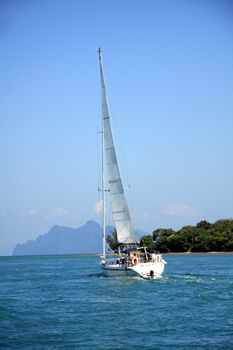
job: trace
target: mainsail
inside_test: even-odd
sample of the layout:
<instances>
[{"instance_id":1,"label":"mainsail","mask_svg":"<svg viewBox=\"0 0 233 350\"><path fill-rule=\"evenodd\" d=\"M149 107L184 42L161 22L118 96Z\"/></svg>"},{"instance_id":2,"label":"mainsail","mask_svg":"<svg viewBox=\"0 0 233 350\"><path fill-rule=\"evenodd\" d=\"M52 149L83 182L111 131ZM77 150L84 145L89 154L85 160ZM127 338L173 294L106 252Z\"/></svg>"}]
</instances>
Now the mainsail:
<instances>
[{"instance_id":1,"label":"mainsail","mask_svg":"<svg viewBox=\"0 0 233 350\"><path fill-rule=\"evenodd\" d=\"M100 72L101 78L102 100L102 116L103 122L104 144L108 180L112 210L113 218L117 233L117 238L119 243L127 244L128 243L136 243L138 242L134 232L133 226L125 196L117 160L114 144L111 127L108 108L106 91L103 70L102 62L101 49L99 49Z\"/></svg>"}]
</instances>

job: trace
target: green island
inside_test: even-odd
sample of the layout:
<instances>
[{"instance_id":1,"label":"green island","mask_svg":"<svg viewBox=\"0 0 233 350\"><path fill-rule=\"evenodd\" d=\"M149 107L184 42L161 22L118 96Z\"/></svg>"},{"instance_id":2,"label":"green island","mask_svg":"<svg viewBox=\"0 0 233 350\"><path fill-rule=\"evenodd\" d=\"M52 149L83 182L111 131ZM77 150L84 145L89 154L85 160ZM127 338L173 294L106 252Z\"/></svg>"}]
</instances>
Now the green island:
<instances>
[{"instance_id":1,"label":"green island","mask_svg":"<svg viewBox=\"0 0 233 350\"><path fill-rule=\"evenodd\" d=\"M159 228L153 231L152 235L145 235L140 238L140 246L146 246L149 250L163 253L208 252L229 252L233 251L233 219L223 219L217 221L214 223L210 223L205 220L200 221L194 226L183 226L180 230L176 231L170 228ZM116 236L116 232L114 231L109 235L107 237L107 242L112 249L116 249L117 245Z\"/></svg>"}]
</instances>

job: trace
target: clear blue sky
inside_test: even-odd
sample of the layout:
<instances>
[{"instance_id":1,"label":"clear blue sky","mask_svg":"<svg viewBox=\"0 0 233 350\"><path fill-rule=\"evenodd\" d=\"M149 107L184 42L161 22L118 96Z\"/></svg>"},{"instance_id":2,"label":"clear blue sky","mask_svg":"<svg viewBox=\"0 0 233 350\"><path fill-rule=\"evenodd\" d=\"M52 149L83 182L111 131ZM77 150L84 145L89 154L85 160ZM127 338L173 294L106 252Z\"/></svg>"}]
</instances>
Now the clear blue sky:
<instances>
[{"instance_id":1,"label":"clear blue sky","mask_svg":"<svg viewBox=\"0 0 233 350\"><path fill-rule=\"evenodd\" d=\"M187 224L194 224L202 219L211 221L233 217L233 18L233 5L231 1L139 0L82 0L0 0L0 171L0 255L10 255L15 244L24 242L46 232L55 224L78 227L90 219L100 220L95 208L98 201L98 132L100 123L100 91L98 58L95 51L97 46L102 46L105 73L112 117L125 183L132 185L129 197L136 228L150 232L157 227L172 227L176 229Z\"/></svg>"}]
</instances>

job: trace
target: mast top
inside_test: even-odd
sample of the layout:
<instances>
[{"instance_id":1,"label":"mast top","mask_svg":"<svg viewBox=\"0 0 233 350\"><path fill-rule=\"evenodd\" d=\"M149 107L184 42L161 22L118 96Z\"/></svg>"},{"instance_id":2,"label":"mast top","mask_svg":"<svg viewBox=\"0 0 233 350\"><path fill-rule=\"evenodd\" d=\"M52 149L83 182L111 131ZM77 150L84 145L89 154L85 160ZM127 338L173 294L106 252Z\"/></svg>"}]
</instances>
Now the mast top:
<instances>
[{"instance_id":1,"label":"mast top","mask_svg":"<svg viewBox=\"0 0 233 350\"><path fill-rule=\"evenodd\" d=\"M101 60L102 56L102 49L99 47L97 50L97 51L99 55L99 59Z\"/></svg>"}]
</instances>

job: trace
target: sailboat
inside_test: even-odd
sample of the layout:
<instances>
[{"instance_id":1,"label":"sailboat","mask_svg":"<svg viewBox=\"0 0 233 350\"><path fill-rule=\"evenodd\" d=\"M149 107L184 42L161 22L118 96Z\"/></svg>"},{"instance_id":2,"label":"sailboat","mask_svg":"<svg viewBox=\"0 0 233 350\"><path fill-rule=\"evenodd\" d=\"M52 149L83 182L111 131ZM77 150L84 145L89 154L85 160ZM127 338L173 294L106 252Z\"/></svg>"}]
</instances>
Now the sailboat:
<instances>
[{"instance_id":1,"label":"sailboat","mask_svg":"<svg viewBox=\"0 0 233 350\"><path fill-rule=\"evenodd\" d=\"M103 272L105 276L113 277L118 276L139 276L145 279L150 279L162 275L166 263L163 259L162 255L156 252L148 252L147 247L140 247L138 240L135 234L129 209L126 199L123 186L118 164L114 143L108 106L102 59L102 51L99 47L98 51L100 70L100 74L102 98L102 181L100 190L102 193L102 217L103 239L103 254L100 261ZM106 257L105 211L105 196L106 192L110 194L110 198L113 220L116 229L118 245L118 249L117 254L113 257ZM105 189L105 169L107 173L108 187Z\"/></svg>"}]
</instances>

